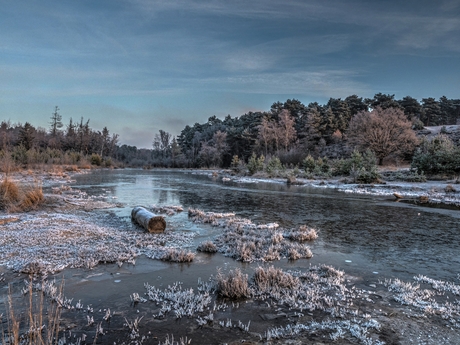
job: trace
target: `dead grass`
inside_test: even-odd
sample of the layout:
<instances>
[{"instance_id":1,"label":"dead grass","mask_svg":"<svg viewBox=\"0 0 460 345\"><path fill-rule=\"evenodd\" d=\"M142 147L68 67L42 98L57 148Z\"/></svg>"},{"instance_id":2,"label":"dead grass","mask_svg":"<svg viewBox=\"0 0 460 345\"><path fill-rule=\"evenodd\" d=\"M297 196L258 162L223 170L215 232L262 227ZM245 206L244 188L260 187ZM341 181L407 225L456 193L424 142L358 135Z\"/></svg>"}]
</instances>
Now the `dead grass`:
<instances>
[{"instance_id":1,"label":"dead grass","mask_svg":"<svg viewBox=\"0 0 460 345\"><path fill-rule=\"evenodd\" d=\"M455 193L456 191L456 189L450 184L448 184L445 188L445 192L448 193Z\"/></svg>"},{"instance_id":2,"label":"dead grass","mask_svg":"<svg viewBox=\"0 0 460 345\"><path fill-rule=\"evenodd\" d=\"M281 269L271 266L267 268L261 267L256 268L253 279L255 285L259 291L265 291L270 290L273 288L297 289L300 285L300 279L288 273L283 272Z\"/></svg>"},{"instance_id":3,"label":"dead grass","mask_svg":"<svg viewBox=\"0 0 460 345\"><path fill-rule=\"evenodd\" d=\"M162 257L161 256L161 260L165 261L182 263L191 262L192 262L195 256L195 254L189 251L183 250L181 249L171 248L167 250L166 250Z\"/></svg>"},{"instance_id":4,"label":"dead grass","mask_svg":"<svg viewBox=\"0 0 460 345\"><path fill-rule=\"evenodd\" d=\"M242 273L238 268L234 270L230 270L226 276L219 270L216 277L217 281L217 290L220 295L232 299L236 299L245 298L250 296L250 291L248 283L248 276Z\"/></svg>"},{"instance_id":5,"label":"dead grass","mask_svg":"<svg viewBox=\"0 0 460 345\"><path fill-rule=\"evenodd\" d=\"M37 208L44 200L44 196L42 188L40 184L36 183L33 185L22 185L10 180L6 177L0 184L0 209L10 212L20 212L29 211Z\"/></svg>"},{"instance_id":6,"label":"dead grass","mask_svg":"<svg viewBox=\"0 0 460 345\"><path fill-rule=\"evenodd\" d=\"M29 284L29 288L23 291L24 294L28 294L28 298L26 302L26 307L27 312L19 314L14 310L21 307L13 304L13 294L10 287L8 297L7 310L8 308L7 319L8 328L6 332L2 328L2 334L0 340L0 344L20 345L18 344L41 345L46 345L57 344L60 322L61 308L58 304L47 301L43 290L38 291L34 291L32 284ZM62 293L63 286L62 283L58 291Z\"/></svg>"},{"instance_id":7,"label":"dead grass","mask_svg":"<svg viewBox=\"0 0 460 345\"><path fill-rule=\"evenodd\" d=\"M206 242L202 242L197 248L198 251L203 252L212 253L216 253L218 250L216 245L211 241L204 241Z\"/></svg>"},{"instance_id":8,"label":"dead grass","mask_svg":"<svg viewBox=\"0 0 460 345\"><path fill-rule=\"evenodd\" d=\"M68 172L79 172L79 169L77 165L66 165L65 167L64 165L64 170Z\"/></svg>"},{"instance_id":9,"label":"dead grass","mask_svg":"<svg viewBox=\"0 0 460 345\"><path fill-rule=\"evenodd\" d=\"M314 228L310 228L305 225L302 225L297 229L289 231L287 237L292 240L297 242L301 242L310 241L317 239L318 236L316 231Z\"/></svg>"}]
</instances>

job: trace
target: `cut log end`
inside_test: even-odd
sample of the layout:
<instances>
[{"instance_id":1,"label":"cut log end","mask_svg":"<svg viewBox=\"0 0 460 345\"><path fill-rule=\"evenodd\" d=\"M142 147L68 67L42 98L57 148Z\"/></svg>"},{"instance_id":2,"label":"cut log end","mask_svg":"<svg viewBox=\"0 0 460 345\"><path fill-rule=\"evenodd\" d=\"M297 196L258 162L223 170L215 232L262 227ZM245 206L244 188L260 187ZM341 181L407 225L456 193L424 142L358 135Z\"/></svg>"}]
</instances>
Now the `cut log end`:
<instances>
[{"instance_id":1,"label":"cut log end","mask_svg":"<svg viewBox=\"0 0 460 345\"><path fill-rule=\"evenodd\" d=\"M146 209L140 206L133 208L131 214L132 220L145 229L151 233L164 233L166 226L166 221L162 216L158 216L152 213Z\"/></svg>"},{"instance_id":2,"label":"cut log end","mask_svg":"<svg viewBox=\"0 0 460 345\"><path fill-rule=\"evenodd\" d=\"M152 233L160 233L164 232L166 227L166 223L165 219L161 216L154 216L149 220L148 227L148 231Z\"/></svg>"}]
</instances>

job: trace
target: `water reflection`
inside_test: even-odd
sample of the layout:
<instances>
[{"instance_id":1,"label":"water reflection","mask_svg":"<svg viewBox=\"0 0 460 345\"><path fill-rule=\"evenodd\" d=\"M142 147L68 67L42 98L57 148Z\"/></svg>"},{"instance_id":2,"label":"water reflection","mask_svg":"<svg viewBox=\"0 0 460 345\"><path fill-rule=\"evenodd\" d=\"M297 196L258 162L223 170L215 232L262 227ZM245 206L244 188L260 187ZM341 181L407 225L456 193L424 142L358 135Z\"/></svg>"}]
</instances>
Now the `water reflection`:
<instances>
[{"instance_id":1,"label":"water reflection","mask_svg":"<svg viewBox=\"0 0 460 345\"><path fill-rule=\"evenodd\" d=\"M392 201L381 197L347 195L333 190L271 183L246 184L234 182L224 182L210 176L173 171L112 170L95 172L87 175L77 176L75 186L93 194L106 193L117 198L125 207L117 211L119 216L126 217L134 205L150 205L181 204L185 210L189 207L218 212L234 212L241 217L246 217L256 222L277 222L286 227L307 224L318 229L320 238L312 246L314 257L310 261L331 264L344 268L347 264L360 272L383 272L390 276L408 278L418 273L441 279L455 279L460 265L460 256L457 251L460 246L458 211L431 209ZM218 229L190 224L185 213L176 220L187 230L198 231L200 240L214 235ZM345 259L353 263L345 263Z\"/></svg>"}]
</instances>

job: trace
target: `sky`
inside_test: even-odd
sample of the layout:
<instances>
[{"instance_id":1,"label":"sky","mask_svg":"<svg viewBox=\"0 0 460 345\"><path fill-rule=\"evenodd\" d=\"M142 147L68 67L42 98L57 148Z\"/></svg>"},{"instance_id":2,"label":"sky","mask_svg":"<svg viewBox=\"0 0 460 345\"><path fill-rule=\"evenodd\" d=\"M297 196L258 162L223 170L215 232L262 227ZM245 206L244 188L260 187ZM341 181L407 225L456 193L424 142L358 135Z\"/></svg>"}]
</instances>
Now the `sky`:
<instances>
[{"instance_id":1,"label":"sky","mask_svg":"<svg viewBox=\"0 0 460 345\"><path fill-rule=\"evenodd\" d=\"M135 145L139 148L151 148L154 136L161 129L177 136L186 125L205 122L213 115L223 119L228 113L234 118L250 111L267 111L274 102L296 98L306 105L311 102L326 103L330 97L343 98L354 94L371 98L378 92L393 94L397 100L409 95L420 100L427 97L460 98L460 0L244 0L54 0L0 0L0 119L17 123L29 122L36 127L49 128L50 118L55 106L59 107L64 123L89 119L92 129L101 130L105 126L113 133L119 134L119 144Z\"/></svg>"}]
</instances>

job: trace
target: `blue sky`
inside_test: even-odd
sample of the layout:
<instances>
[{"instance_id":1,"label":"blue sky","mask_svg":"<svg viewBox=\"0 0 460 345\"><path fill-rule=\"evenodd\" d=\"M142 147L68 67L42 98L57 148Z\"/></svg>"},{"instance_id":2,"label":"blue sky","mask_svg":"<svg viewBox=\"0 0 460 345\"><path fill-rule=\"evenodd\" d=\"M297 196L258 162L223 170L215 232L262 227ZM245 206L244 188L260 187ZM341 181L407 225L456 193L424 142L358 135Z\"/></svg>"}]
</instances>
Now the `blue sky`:
<instances>
[{"instance_id":1,"label":"blue sky","mask_svg":"<svg viewBox=\"0 0 460 345\"><path fill-rule=\"evenodd\" d=\"M233 1L155 0L35 0L23 1L0 0L0 119L48 128L48 122L55 105L60 107L64 122L90 119L90 126L99 131L106 125L111 132L120 134L120 143L150 148L154 136L160 128L177 136L185 125L205 122L212 114L222 118L226 115L239 116L249 111L268 110L273 102L295 98L306 104L313 101L324 103L331 97L343 98L353 94L369 98L378 92L395 94L398 99L408 95L417 98L436 97L460 98L460 0L431 1L362 0L357 1L291 0L278 1L270 0Z\"/></svg>"}]
</instances>

